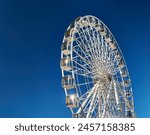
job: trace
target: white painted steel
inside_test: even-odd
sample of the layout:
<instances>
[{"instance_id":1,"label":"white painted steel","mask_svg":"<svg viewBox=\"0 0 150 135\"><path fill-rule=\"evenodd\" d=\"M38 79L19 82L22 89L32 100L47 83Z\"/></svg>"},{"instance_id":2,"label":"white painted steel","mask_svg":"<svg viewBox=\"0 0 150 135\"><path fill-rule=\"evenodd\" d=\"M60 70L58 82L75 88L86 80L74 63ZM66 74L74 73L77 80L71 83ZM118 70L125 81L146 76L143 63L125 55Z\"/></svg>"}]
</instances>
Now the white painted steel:
<instances>
[{"instance_id":1,"label":"white painted steel","mask_svg":"<svg viewBox=\"0 0 150 135\"><path fill-rule=\"evenodd\" d=\"M79 106L69 106L73 116L79 117L94 118L106 118L135 117L134 110L133 96L132 91L131 82L126 63L119 46L116 40L106 25L96 17L89 15L82 17L78 17L67 29L63 41L61 51L61 59L62 79L63 77L62 85L65 91L66 96L73 95L78 97ZM68 75L72 79L68 79ZM68 80L64 80L66 77Z\"/></svg>"}]
</instances>

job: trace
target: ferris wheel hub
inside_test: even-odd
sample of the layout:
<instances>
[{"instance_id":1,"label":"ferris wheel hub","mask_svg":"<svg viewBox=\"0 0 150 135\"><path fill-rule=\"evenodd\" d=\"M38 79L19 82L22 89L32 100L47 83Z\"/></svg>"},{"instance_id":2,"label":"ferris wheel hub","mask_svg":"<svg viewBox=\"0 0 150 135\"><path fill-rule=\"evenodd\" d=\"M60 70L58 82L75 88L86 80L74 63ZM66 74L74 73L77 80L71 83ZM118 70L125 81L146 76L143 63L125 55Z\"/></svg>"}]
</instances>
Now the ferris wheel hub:
<instances>
[{"instance_id":1,"label":"ferris wheel hub","mask_svg":"<svg viewBox=\"0 0 150 135\"><path fill-rule=\"evenodd\" d=\"M97 83L99 83L101 86L109 84L112 80L112 75L108 74L104 74L99 77L94 78L94 82Z\"/></svg>"}]
</instances>

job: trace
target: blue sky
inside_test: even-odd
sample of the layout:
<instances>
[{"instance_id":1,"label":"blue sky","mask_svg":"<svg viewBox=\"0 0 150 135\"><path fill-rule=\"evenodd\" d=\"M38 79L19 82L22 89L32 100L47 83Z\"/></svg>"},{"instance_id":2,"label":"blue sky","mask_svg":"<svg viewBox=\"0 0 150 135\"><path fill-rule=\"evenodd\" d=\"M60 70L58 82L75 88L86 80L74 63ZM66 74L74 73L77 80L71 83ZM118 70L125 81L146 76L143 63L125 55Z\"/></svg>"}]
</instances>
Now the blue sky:
<instances>
[{"instance_id":1,"label":"blue sky","mask_svg":"<svg viewBox=\"0 0 150 135\"><path fill-rule=\"evenodd\" d=\"M117 0L64 0L21 0L7 0L3 1L1 0L0 3L0 117L68 117L72 117L69 109L65 107L65 96L64 91L61 86L61 72L59 64L60 62L60 50L64 32L68 26L77 16L94 15L103 21L110 29L117 40L123 53L129 69L133 87L135 106L137 117L150 117L150 70L150 25L150 2L143 0L127 0L123 1Z\"/></svg>"}]
</instances>

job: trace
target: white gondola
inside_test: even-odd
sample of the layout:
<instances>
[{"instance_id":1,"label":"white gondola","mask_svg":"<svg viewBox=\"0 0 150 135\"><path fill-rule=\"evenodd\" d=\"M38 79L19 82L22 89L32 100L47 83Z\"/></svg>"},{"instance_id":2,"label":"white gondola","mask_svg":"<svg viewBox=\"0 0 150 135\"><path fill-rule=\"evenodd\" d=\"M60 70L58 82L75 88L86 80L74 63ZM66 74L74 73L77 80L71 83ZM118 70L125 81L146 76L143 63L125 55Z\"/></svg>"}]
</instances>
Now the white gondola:
<instances>
[{"instance_id":1,"label":"white gondola","mask_svg":"<svg viewBox=\"0 0 150 135\"><path fill-rule=\"evenodd\" d=\"M134 102L133 101L129 101L129 104L132 109L134 106Z\"/></svg>"},{"instance_id":2,"label":"white gondola","mask_svg":"<svg viewBox=\"0 0 150 135\"><path fill-rule=\"evenodd\" d=\"M68 76L64 76L62 79L62 87L68 89L73 89L75 86L74 78L70 75L66 75Z\"/></svg>"},{"instance_id":3,"label":"white gondola","mask_svg":"<svg viewBox=\"0 0 150 135\"><path fill-rule=\"evenodd\" d=\"M130 86L130 81L131 80L127 79L125 81L124 79L124 84L126 87Z\"/></svg>"},{"instance_id":4,"label":"white gondola","mask_svg":"<svg viewBox=\"0 0 150 135\"><path fill-rule=\"evenodd\" d=\"M121 68L121 73L122 77L126 77L127 75L127 70L123 68L122 70Z\"/></svg>"},{"instance_id":5,"label":"white gondola","mask_svg":"<svg viewBox=\"0 0 150 135\"><path fill-rule=\"evenodd\" d=\"M101 29L99 24L95 24L95 29L98 31L102 30Z\"/></svg>"},{"instance_id":6,"label":"white gondola","mask_svg":"<svg viewBox=\"0 0 150 135\"><path fill-rule=\"evenodd\" d=\"M119 50L116 50L115 52L115 56L117 59L121 58L121 54L120 54Z\"/></svg>"},{"instance_id":7,"label":"white gondola","mask_svg":"<svg viewBox=\"0 0 150 135\"><path fill-rule=\"evenodd\" d=\"M89 20L89 24L91 27L95 27L95 20L91 17L89 17L88 22Z\"/></svg>"},{"instance_id":8,"label":"white gondola","mask_svg":"<svg viewBox=\"0 0 150 135\"><path fill-rule=\"evenodd\" d=\"M89 19L90 25L91 27L95 27L96 22L95 21L92 17L90 18Z\"/></svg>"},{"instance_id":9,"label":"white gondola","mask_svg":"<svg viewBox=\"0 0 150 135\"><path fill-rule=\"evenodd\" d=\"M95 26L95 28L98 32L101 28L100 27L100 25L97 20L94 20Z\"/></svg>"},{"instance_id":10,"label":"white gondola","mask_svg":"<svg viewBox=\"0 0 150 135\"><path fill-rule=\"evenodd\" d=\"M68 29L65 33L65 39L69 42L71 42L72 36L72 34L74 30L74 28L72 28Z\"/></svg>"},{"instance_id":11,"label":"white gondola","mask_svg":"<svg viewBox=\"0 0 150 135\"><path fill-rule=\"evenodd\" d=\"M85 17L84 20L81 21L80 26L81 28L89 26L90 24Z\"/></svg>"},{"instance_id":12,"label":"white gondola","mask_svg":"<svg viewBox=\"0 0 150 135\"><path fill-rule=\"evenodd\" d=\"M90 23L91 28L92 27L95 27L95 23Z\"/></svg>"},{"instance_id":13,"label":"white gondola","mask_svg":"<svg viewBox=\"0 0 150 135\"><path fill-rule=\"evenodd\" d=\"M123 68L125 66L124 61L122 58L119 62L119 68Z\"/></svg>"},{"instance_id":14,"label":"white gondola","mask_svg":"<svg viewBox=\"0 0 150 135\"><path fill-rule=\"evenodd\" d=\"M71 61L70 57L65 57L61 59L60 65L62 69L66 71L70 71L72 69L71 65Z\"/></svg>"},{"instance_id":15,"label":"white gondola","mask_svg":"<svg viewBox=\"0 0 150 135\"><path fill-rule=\"evenodd\" d=\"M108 44L109 43L113 40L111 40L111 36L110 35L106 35L105 40Z\"/></svg>"},{"instance_id":16,"label":"white gondola","mask_svg":"<svg viewBox=\"0 0 150 135\"><path fill-rule=\"evenodd\" d=\"M106 36L107 33L105 29L100 29L100 33L102 36Z\"/></svg>"},{"instance_id":17,"label":"white gondola","mask_svg":"<svg viewBox=\"0 0 150 135\"><path fill-rule=\"evenodd\" d=\"M131 90L129 89L128 88L125 92L126 97L130 97L131 95Z\"/></svg>"},{"instance_id":18,"label":"white gondola","mask_svg":"<svg viewBox=\"0 0 150 135\"><path fill-rule=\"evenodd\" d=\"M62 51L64 55L69 55L71 52L71 43L66 41L63 43L62 44Z\"/></svg>"},{"instance_id":19,"label":"white gondola","mask_svg":"<svg viewBox=\"0 0 150 135\"><path fill-rule=\"evenodd\" d=\"M102 24L98 23L97 19L96 21L95 19L95 28L97 31L101 31L102 29Z\"/></svg>"},{"instance_id":20,"label":"white gondola","mask_svg":"<svg viewBox=\"0 0 150 135\"><path fill-rule=\"evenodd\" d=\"M77 94L74 94L66 96L66 106L71 108L75 108L79 107L79 99Z\"/></svg>"},{"instance_id":21,"label":"white gondola","mask_svg":"<svg viewBox=\"0 0 150 135\"><path fill-rule=\"evenodd\" d=\"M113 51L114 50L118 47L116 45L113 41L111 42L110 43L110 47Z\"/></svg>"}]
</instances>

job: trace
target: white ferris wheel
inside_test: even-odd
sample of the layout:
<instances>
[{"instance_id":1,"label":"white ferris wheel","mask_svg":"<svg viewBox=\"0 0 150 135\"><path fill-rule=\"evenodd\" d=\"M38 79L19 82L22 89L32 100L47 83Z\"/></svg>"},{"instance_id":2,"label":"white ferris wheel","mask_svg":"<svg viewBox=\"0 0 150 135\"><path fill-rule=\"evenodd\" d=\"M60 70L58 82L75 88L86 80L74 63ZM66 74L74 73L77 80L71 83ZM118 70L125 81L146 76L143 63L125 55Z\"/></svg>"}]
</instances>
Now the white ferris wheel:
<instances>
[{"instance_id":1,"label":"white ferris wheel","mask_svg":"<svg viewBox=\"0 0 150 135\"><path fill-rule=\"evenodd\" d=\"M76 18L74 22L70 24L65 33L62 44L61 49L61 60L60 64L62 72L62 86L64 89L66 97L66 106L70 108L73 117L78 118L131 118L135 117L134 108L134 104L131 83L127 67L124 58L117 42L112 34L106 25L96 17L89 15L85 16Z\"/></svg>"}]
</instances>

